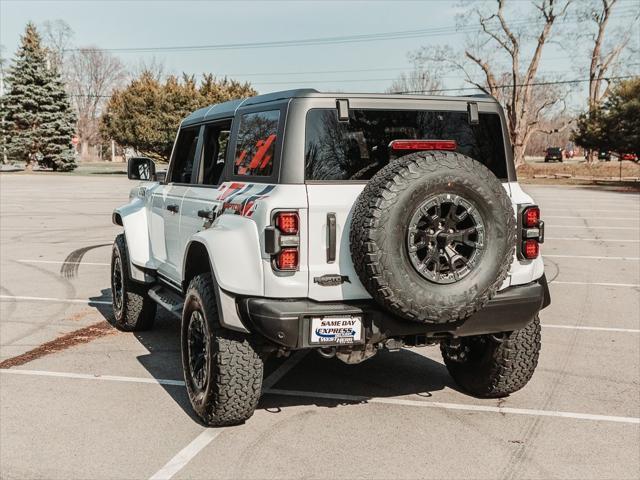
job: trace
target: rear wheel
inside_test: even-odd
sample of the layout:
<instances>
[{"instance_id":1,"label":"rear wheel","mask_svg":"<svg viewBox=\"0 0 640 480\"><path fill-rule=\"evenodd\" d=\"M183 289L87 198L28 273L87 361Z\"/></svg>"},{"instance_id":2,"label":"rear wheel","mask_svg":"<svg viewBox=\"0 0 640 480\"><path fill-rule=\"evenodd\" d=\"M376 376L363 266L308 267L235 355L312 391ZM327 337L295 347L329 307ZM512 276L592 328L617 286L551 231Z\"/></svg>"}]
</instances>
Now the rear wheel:
<instances>
[{"instance_id":1,"label":"rear wheel","mask_svg":"<svg viewBox=\"0 0 640 480\"><path fill-rule=\"evenodd\" d=\"M190 283L187 292L182 316L181 343L183 369L188 395L193 408L198 415L208 426L224 426L242 423L252 416L260 397L263 373L263 362L247 336L221 328L218 319L218 311L213 280L210 272L196 276Z\"/></svg>"},{"instance_id":2,"label":"rear wheel","mask_svg":"<svg viewBox=\"0 0 640 480\"><path fill-rule=\"evenodd\" d=\"M441 351L446 367L458 385L474 396L486 398L497 398L506 396L523 388L531 378L537 365L541 346L540 323L537 315L532 322L523 329L498 335L481 335L441 341Z\"/></svg>"},{"instance_id":3,"label":"rear wheel","mask_svg":"<svg viewBox=\"0 0 640 480\"><path fill-rule=\"evenodd\" d=\"M125 331L138 331L150 329L153 325L156 313L156 304L147 295L145 286L138 284L130 279L128 252L124 234L119 234L116 238L112 249L111 278L112 302L115 324L118 329Z\"/></svg>"}]
</instances>

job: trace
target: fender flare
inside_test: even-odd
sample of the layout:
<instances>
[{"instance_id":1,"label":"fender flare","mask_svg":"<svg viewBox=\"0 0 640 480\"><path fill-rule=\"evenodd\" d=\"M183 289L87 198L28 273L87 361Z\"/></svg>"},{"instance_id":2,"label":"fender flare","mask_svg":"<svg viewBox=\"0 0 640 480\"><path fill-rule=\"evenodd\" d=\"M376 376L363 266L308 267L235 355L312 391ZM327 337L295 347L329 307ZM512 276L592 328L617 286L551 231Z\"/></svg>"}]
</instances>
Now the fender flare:
<instances>
[{"instance_id":1,"label":"fender flare","mask_svg":"<svg viewBox=\"0 0 640 480\"><path fill-rule=\"evenodd\" d=\"M184 252L188 251L194 241L203 244L207 251L210 261L212 271L221 289L235 295L252 296L264 296L264 281L263 262L261 253L262 249L257 227L254 221L240 215L224 214L217 218L212 227L194 234ZM186 253L183 260L183 279L185 274L188 254Z\"/></svg>"},{"instance_id":2,"label":"fender flare","mask_svg":"<svg viewBox=\"0 0 640 480\"><path fill-rule=\"evenodd\" d=\"M240 317L235 299L236 296L263 296L264 290L263 270L261 254L261 246L256 224L252 221L240 216L227 214L218 218L211 228L204 230L193 235L186 247L183 259L182 274L183 281L187 279L188 275L187 269L192 247L197 243L205 249L216 289L215 294L219 309L219 321L222 326L229 329L246 333L251 333Z\"/></svg>"},{"instance_id":3,"label":"fender flare","mask_svg":"<svg viewBox=\"0 0 640 480\"><path fill-rule=\"evenodd\" d=\"M153 261L150 249L150 242L148 226L148 214L144 199L137 197L133 197L130 203L115 209L112 214L112 220L114 224L119 225L123 227L128 249L129 262L132 279L144 283L150 283L154 281L154 277L145 271L148 269L154 270L158 268Z\"/></svg>"}]
</instances>

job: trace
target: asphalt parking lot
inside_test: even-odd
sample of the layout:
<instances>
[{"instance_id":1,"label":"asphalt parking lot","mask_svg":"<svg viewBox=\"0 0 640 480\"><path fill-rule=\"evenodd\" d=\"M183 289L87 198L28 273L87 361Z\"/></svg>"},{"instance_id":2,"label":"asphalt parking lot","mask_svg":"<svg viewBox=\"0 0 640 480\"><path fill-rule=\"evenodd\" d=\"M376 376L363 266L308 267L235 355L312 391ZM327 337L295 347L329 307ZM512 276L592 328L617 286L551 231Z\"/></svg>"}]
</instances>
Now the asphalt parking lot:
<instances>
[{"instance_id":1,"label":"asphalt parking lot","mask_svg":"<svg viewBox=\"0 0 640 480\"><path fill-rule=\"evenodd\" d=\"M136 334L117 333L104 322L110 318L109 264L112 240L120 229L110 224L112 208L126 202L131 183L119 176L4 175L0 176L0 362L0 474L2 478L381 478L587 478L638 479L640 475L640 195L597 188L524 186L541 205L547 238L543 248L553 304L542 312L543 348L538 369L528 387L504 400L478 400L460 392L450 378L435 347L380 354L364 364L350 366L310 353L267 365L266 392L255 415L241 427L207 430L193 417L182 382L177 321L161 315L153 331Z\"/></svg>"}]
</instances>

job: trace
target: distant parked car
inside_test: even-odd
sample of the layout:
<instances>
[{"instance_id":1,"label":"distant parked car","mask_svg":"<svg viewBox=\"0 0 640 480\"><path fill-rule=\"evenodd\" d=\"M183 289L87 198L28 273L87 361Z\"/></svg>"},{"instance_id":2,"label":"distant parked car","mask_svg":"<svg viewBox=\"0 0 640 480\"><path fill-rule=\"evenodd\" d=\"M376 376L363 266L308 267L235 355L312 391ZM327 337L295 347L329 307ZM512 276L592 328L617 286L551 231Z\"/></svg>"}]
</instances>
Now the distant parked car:
<instances>
[{"instance_id":1,"label":"distant parked car","mask_svg":"<svg viewBox=\"0 0 640 480\"><path fill-rule=\"evenodd\" d=\"M610 161L611 159L611 152L603 150L600 150L598 153L598 160L603 161Z\"/></svg>"},{"instance_id":2,"label":"distant parked car","mask_svg":"<svg viewBox=\"0 0 640 480\"><path fill-rule=\"evenodd\" d=\"M562 162L563 160L562 152L562 148L556 147L550 147L546 149L545 157L544 158L544 162L557 161Z\"/></svg>"},{"instance_id":3,"label":"distant parked car","mask_svg":"<svg viewBox=\"0 0 640 480\"><path fill-rule=\"evenodd\" d=\"M565 158L570 159L574 157L575 156L575 152L573 149L569 149L564 151L564 156Z\"/></svg>"},{"instance_id":4,"label":"distant parked car","mask_svg":"<svg viewBox=\"0 0 640 480\"><path fill-rule=\"evenodd\" d=\"M619 156L620 160L627 160L637 162L638 160L638 155L634 153L620 153Z\"/></svg>"}]
</instances>

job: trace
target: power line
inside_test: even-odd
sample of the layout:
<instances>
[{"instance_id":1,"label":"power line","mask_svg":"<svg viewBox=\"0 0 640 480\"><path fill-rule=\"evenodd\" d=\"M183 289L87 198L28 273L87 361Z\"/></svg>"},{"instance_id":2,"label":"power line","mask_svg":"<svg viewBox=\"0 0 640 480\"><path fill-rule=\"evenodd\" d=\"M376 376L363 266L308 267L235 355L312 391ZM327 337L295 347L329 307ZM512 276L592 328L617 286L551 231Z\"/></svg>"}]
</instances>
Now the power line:
<instances>
[{"instance_id":1,"label":"power line","mask_svg":"<svg viewBox=\"0 0 640 480\"><path fill-rule=\"evenodd\" d=\"M540 82L534 82L518 84L515 85L507 84L498 85L494 88L509 88L529 86L544 86L566 84L580 83L589 82L589 79L573 79L569 80L548 81ZM391 92L397 94L414 94L435 93L457 91L479 90L479 87L460 87L458 88L449 88L425 90L399 91ZM110 98L111 95L76 94L69 94L70 97L106 98ZM640 74L636 75L630 75L607 77L605 80L609 81L614 80L618 80L632 78L639 76ZM335 82L360 81L364 80L350 80L344 79L342 80L335 80ZM301 83L324 83L319 81L309 81L307 82L298 82ZM393 79L371 79L376 81L395 80ZM284 82L275 82L279 84Z\"/></svg>"},{"instance_id":2,"label":"power line","mask_svg":"<svg viewBox=\"0 0 640 480\"><path fill-rule=\"evenodd\" d=\"M170 52L229 50L292 47L343 44L416 38L478 32L480 28L475 25L468 25L460 27L450 25L448 26L420 29L362 34L287 40L276 40L261 42L229 43L197 45L147 47L95 48L81 48L67 49L67 51L100 51L116 53L129 53ZM531 26L536 22L531 22L526 19L511 21L510 27ZM635 9L626 8L613 13L612 17L625 15L635 12ZM572 20L579 23L580 19L576 18ZM561 23L568 23L566 19Z\"/></svg>"},{"instance_id":3,"label":"power line","mask_svg":"<svg viewBox=\"0 0 640 480\"><path fill-rule=\"evenodd\" d=\"M572 80L553 81L541 82L533 82L513 85L511 84L496 85L495 88L503 89L506 88L515 88L527 86L543 86L565 84L580 83L589 82L591 79L574 79ZM481 88L475 87L462 87L460 88L432 89L428 90L400 91L393 92L391 93L400 94L417 94L453 91L459 91L478 90ZM637 77L639 75L626 75L624 76L618 76L605 78L607 81L624 79Z\"/></svg>"}]
</instances>

